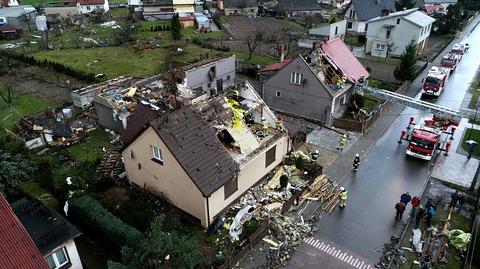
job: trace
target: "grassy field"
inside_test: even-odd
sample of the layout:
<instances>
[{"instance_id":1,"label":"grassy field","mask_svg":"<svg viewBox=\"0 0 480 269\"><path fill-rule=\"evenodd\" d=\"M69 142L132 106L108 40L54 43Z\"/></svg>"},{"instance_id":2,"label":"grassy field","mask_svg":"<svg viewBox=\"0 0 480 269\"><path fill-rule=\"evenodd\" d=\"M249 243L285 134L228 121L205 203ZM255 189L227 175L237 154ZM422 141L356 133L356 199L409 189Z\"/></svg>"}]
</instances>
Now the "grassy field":
<instances>
[{"instance_id":1,"label":"grassy field","mask_svg":"<svg viewBox=\"0 0 480 269\"><path fill-rule=\"evenodd\" d=\"M110 145L111 136L104 131L100 129L96 129L88 134L87 138L79 144L74 145L68 148L68 153L69 151L70 156L76 160L94 161L98 158L101 158L103 154L103 147L109 147Z\"/></svg>"},{"instance_id":2,"label":"grassy field","mask_svg":"<svg viewBox=\"0 0 480 269\"><path fill-rule=\"evenodd\" d=\"M266 65L275 63L277 60L273 58L264 56L257 55L253 55L251 60L248 60L248 58L249 54L244 52L233 52L234 55L235 53L236 58L243 60L250 63L262 65Z\"/></svg>"},{"instance_id":3,"label":"grassy field","mask_svg":"<svg viewBox=\"0 0 480 269\"><path fill-rule=\"evenodd\" d=\"M41 60L46 59L64 64L75 68L81 70L94 73L103 73L107 75L107 78L113 78L124 75L143 77L151 76L157 74L164 69L166 60L169 50L164 48L159 48L148 51L138 52L130 46L118 46L114 47L87 48L83 49L67 49L55 51L45 51L34 53L33 56ZM208 50L192 45L183 48L183 54L175 57L176 61L189 63L196 60L201 53L209 52Z\"/></svg>"},{"instance_id":4,"label":"grassy field","mask_svg":"<svg viewBox=\"0 0 480 269\"><path fill-rule=\"evenodd\" d=\"M114 9L110 9L110 12L111 16L117 17L120 16L127 16L128 14L128 8L112 8Z\"/></svg>"},{"instance_id":5,"label":"grassy field","mask_svg":"<svg viewBox=\"0 0 480 269\"><path fill-rule=\"evenodd\" d=\"M462 149L468 152L468 146L465 142L468 140L473 140L480 144L480 130L475 129L467 128L463 137L461 145ZM480 157L480 146L477 146L475 149L474 153L473 151L473 156L478 157Z\"/></svg>"},{"instance_id":6,"label":"grassy field","mask_svg":"<svg viewBox=\"0 0 480 269\"><path fill-rule=\"evenodd\" d=\"M477 73L473 81L472 82L469 90L472 95L472 97L468 106L471 109L475 109L477 105L479 97L480 97L480 72L477 72Z\"/></svg>"},{"instance_id":7,"label":"grassy field","mask_svg":"<svg viewBox=\"0 0 480 269\"><path fill-rule=\"evenodd\" d=\"M3 100L0 100L0 124L4 127L8 128L12 127L14 123L18 122L23 116L38 112L50 107L55 108L56 104L45 101L32 96L19 94L14 92L13 97L13 105L11 106L7 105ZM2 90L4 88L0 88Z\"/></svg>"},{"instance_id":8,"label":"grassy field","mask_svg":"<svg viewBox=\"0 0 480 269\"><path fill-rule=\"evenodd\" d=\"M359 42L357 36L350 34L346 33L348 34L345 34L344 41L346 44L355 47L359 47L363 46L363 44Z\"/></svg>"},{"instance_id":9,"label":"grassy field","mask_svg":"<svg viewBox=\"0 0 480 269\"><path fill-rule=\"evenodd\" d=\"M382 81L373 79L369 79L368 81L368 85L372 87L374 87L382 89L389 91L393 91L397 90L398 87L399 86L392 83Z\"/></svg>"}]
</instances>

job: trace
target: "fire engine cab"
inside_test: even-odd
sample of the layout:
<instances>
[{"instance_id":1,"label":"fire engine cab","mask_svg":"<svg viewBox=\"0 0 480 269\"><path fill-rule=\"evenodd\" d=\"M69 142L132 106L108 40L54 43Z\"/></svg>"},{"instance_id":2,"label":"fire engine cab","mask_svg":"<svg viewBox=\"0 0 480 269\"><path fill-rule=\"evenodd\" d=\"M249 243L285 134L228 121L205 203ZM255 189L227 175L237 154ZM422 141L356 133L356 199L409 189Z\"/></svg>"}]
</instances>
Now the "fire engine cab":
<instances>
[{"instance_id":1,"label":"fire engine cab","mask_svg":"<svg viewBox=\"0 0 480 269\"><path fill-rule=\"evenodd\" d=\"M445 84L448 80L450 72L450 69L445 67L439 67L433 66L429 71L425 79L424 78L424 83L422 89L422 94L427 95L435 96L438 97L441 93L443 90L445 86Z\"/></svg>"},{"instance_id":2,"label":"fire engine cab","mask_svg":"<svg viewBox=\"0 0 480 269\"><path fill-rule=\"evenodd\" d=\"M453 136L455 132L455 126L458 126L458 122L445 118L435 116L432 118L422 118L418 123L414 123L414 118L410 116L410 121L407 127L407 130L402 131L400 139L397 143L401 143L404 140L409 141L406 151L407 155L426 160L431 160L436 150L444 151L448 152L451 144L450 140L453 140Z\"/></svg>"},{"instance_id":3,"label":"fire engine cab","mask_svg":"<svg viewBox=\"0 0 480 269\"><path fill-rule=\"evenodd\" d=\"M441 65L439 66L449 68L452 73L455 70L461 59L461 55L455 53L449 52L448 52L444 54L442 58Z\"/></svg>"},{"instance_id":4,"label":"fire engine cab","mask_svg":"<svg viewBox=\"0 0 480 269\"><path fill-rule=\"evenodd\" d=\"M451 50L452 53L457 53L455 54L463 55L465 52L465 46L466 45L457 43L455 44L454 44Z\"/></svg>"}]
</instances>

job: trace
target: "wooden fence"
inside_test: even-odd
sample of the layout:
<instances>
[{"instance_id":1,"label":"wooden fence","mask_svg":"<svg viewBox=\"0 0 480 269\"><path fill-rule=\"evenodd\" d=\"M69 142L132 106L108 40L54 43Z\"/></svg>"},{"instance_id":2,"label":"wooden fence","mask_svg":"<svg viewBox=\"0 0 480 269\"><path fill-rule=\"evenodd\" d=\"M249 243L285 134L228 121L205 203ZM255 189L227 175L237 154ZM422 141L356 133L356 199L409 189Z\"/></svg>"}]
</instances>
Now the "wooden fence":
<instances>
[{"instance_id":1,"label":"wooden fence","mask_svg":"<svg viewBox=\"0 0 480 269\"><path fill-rule=\"evenodd\" d=\"M382 114L390 107L390 102L384 101L377 106L368 118L360 120L353 119L349 118L333 118L333 127L339 128L351 131L365 133ZM395 92L400 94L404 94L410 85L410 82L404 82Z\"/></svg>"}]
</instances>

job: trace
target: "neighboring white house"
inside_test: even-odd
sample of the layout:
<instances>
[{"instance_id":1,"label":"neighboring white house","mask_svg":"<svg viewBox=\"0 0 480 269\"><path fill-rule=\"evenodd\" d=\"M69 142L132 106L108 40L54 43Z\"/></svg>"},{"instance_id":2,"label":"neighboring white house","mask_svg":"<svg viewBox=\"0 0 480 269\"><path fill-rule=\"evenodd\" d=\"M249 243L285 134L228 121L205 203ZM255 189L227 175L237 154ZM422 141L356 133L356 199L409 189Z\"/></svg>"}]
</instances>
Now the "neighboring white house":
<instances>
[{"instance_id":1,"label":"neighboring white house","mask_svg":"<svg viewBox=\"0 0 480 269\"><path fill-rule=\"evenodd\" d=\"M78 9L81 14L85 14L90 13L95 10L100 10L104 13L108 12L109 8L109 5L108 0L78 0L77 5Z\"/></svg>"},{"instance_id":2,"label":"neighboring white house","mask_svg":"<svg viewBox=\"0 0 480 269\"><path fill-rule=\"evenodd\" d=\"M334 23L328 24L318 27L310 29L309 30L309 34L317 36L326 37L330 40L335 39L333 38L339 37L343 40L345 35L347 22L346 20L342 20Z\"/></svg>"},{"instance_id":3,"label":"neighboring white house","mask_svg":"<svg viewBox=\"0 0 480 269\"><path fill-rule=\"evenodd\" d=\"M417 54L422 52L426 48L433 23L435 19L417 10L417 8L392 13L387 16L374 18L368 21L367 40L365 49L365 53L369 53L374 56L380 56L385 57L388 49L390 51L389 56L400 56L404 51L406 46L413 40L417 46Z\"/></svg>"},{"instance_id":4,"label":"neighboring white house","mask_svg":"<svg viewBox=\"0 0 480 269\"><path fill-rule=\"evenodd\" d=\"M367 31L368 28L367 21L374 18L387 15L390 13L395 12L395 0L352 0L351 5L347 9L345 15L345 19L347 19L347 31L363 34Z\"/></svg>"}]
</instances>

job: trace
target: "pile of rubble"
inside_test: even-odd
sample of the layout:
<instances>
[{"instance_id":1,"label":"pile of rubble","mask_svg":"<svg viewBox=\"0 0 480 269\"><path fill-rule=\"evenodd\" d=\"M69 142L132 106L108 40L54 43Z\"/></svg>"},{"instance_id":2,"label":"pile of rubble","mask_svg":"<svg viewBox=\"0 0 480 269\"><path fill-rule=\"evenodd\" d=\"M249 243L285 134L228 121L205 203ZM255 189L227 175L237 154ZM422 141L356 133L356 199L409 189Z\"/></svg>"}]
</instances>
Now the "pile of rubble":
<instances>
[{"instance_id":1,"label":"pile of rubble","mask_svg":"<svg viewBox=\"0 0 480 269\"><path fill-rule=\"evenodd\" d=\"M300 199L300 205L307 200L313 200L318 201L322 204L322 208L326 213L331 214L337 204L340 193L340 187L333 181L324 175L320 175L322 176L317 177L313 183L301 194Z\"/></svg>"}]
</instances>

